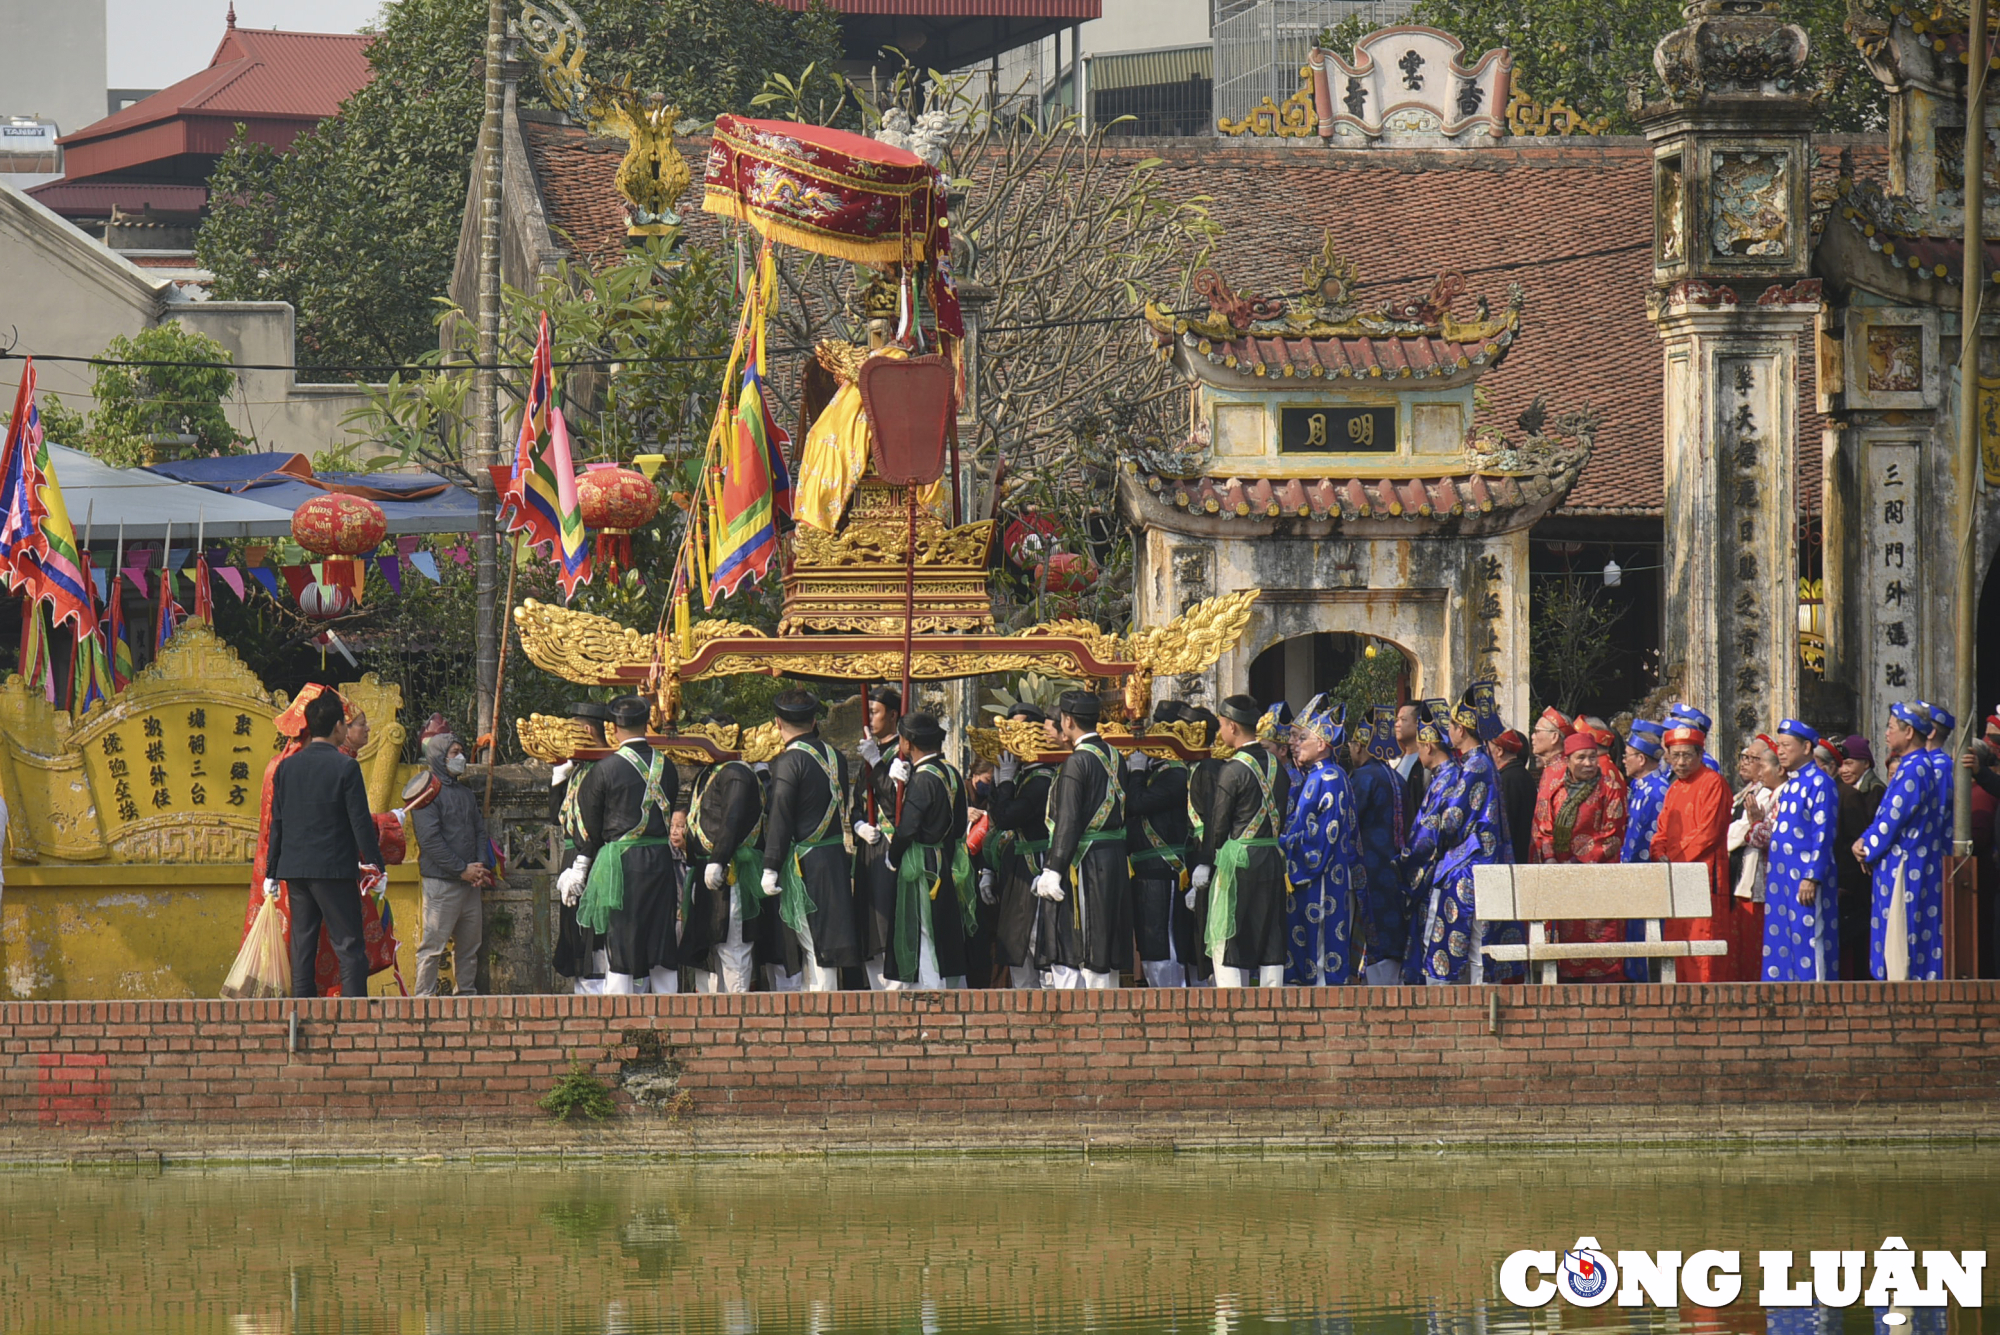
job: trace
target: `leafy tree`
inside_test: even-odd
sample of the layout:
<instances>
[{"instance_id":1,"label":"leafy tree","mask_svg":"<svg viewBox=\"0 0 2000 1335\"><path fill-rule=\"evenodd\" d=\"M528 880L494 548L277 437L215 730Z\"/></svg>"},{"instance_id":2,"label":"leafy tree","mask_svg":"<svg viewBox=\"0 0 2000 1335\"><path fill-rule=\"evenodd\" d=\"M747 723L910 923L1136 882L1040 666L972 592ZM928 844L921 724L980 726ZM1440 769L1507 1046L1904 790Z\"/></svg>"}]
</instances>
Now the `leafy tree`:
<instances>
[{"instance_id":1,"label":"leafy tree","mask_svg":"<svg viewBox=\"0 0 2000 1335\"><path fill-rule=\"evenodd\" d=\"M1659 38L1683 25L1680 0L1539 0L1532 5L1513 0L1419 0L1411 21L1438 27L1462 40L1472 55L1502 45L1512 52L1512 87L1545 104L1559 98L1586 116L1609 118L1611 134L1637 134L1638 124L1627 108L1628 79L1644 79L1652 97L1659 95L1651 60ZM1807 31L1811 47L1810 79L1834 84L1822 105L1818 128L1827 131L1879 130L1884 124L1884 96L1844 30L1848 0L1790 0L1784 15ZM1352 19L1322 34L1321 44L1342 51L1376 25Z\"/></svg>"},{"instance_id":2,"label":"leafy tree","mask_svg":"<svg viewBox=\"0 0 2000 1335\"><path fill-rule=\"evenodd\" d=\"M232 355L214 340L171 320L129 336L117 336L101 351L101 357L120 362L216 363L212 365L109 365L98 367L93 386L94 407L86 415L75 412L51 394L42 401L43 428L49 440L91 453L118 468L138 467L161 455L232 453L244 439L227 420L222 404L236 390L236 373L226 366Z\"/></svg>"},{"instance_id":3,"label":"leafy tree","mask_svg":"<svg viewBox=\"0 0 2000 1335\"><path fill-rule=\"evenodd\" d=\"M1601 582L1587 576L1567 575L1539 580L1535 588L1530 633L1533 675L1536 679L1537 693L1566 715L1573 715L1589 693L1601 690L1606 676L1619 653L1613 637L1626 609L1611 603Z\"/></svg>"},{"instance_id":4,"label":"leafy tree","mask_svg":"<svg viewBox=\"0 0 2000 1335\"><path fill-rule=\"evenodd\" d=\"M225 299L289 301L298 310L300 362L330 379L350 378L340 367L387 367L406 363L434 342L434 300L450 283L482 108L486 6L478 0L402 0L388 7L368 55L375 77L332 116L281 155L239 136L211 175L211 214L197 238L197 255L216 276L215 295ZM688 115L702 117L746 107L770 68L797 68L838 57L836 22L819 6L797 15L764 0L575 0L590 34L588 67L593 76L660 91ZM529 78L520 84L523 102L538 103L540 88Z\"/></svg>"}]
</instances>

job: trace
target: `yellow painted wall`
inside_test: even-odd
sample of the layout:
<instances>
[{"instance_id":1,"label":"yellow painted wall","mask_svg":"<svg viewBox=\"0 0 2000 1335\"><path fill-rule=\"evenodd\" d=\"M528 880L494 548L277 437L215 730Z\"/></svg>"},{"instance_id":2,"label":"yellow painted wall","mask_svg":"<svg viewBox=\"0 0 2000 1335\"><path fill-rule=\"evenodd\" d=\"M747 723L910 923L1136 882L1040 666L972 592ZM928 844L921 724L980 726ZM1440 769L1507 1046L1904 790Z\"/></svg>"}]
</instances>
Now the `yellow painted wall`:
<instances>
[{"instance_id":1,"label":"yellow painted wall","mask_svg":"<svg viewBox=\"0 0 2000 1335\"><path fill-rule=\"evenodd\" d=\"M216 997L238 949L250 878L248 863L192 865L7 866L0 901L0 996L16 1000L129 1000ZM414 985L415 950L421 925L421 894L414 854L406 864L389 868L390 900L399 943L398 959L405 982ZM397 991L392 973L385 971L371 979L371 993L391 996Z\"/></svg>"}]
</instances>

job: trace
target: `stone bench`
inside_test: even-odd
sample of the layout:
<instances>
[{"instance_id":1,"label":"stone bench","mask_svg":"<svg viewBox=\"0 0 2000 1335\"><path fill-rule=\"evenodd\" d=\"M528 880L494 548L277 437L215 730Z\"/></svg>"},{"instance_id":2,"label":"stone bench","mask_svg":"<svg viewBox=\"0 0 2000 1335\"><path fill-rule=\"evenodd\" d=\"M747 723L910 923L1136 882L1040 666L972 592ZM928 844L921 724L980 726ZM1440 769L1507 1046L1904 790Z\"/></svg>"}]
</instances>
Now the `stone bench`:
<instances>
[{"instance_id":1,"label":"stone bench","mask_svg":"<svg viewBox=\"0 0 2000 1335\"><path fill-rule=\"evenodd\" d=\"M1698 863L1609 864L1491 865L1474 868L1475 916L1482 922L1522 921L1527 925L1528 943L1486 945L1483 950L1494 962L1524 962L1540 965L1539 983L1557 982L1557 961L1587 958L1660 958L1660 981L1677 982L1676 960L1685 957L1726 955L1726 941L1669 941L1662 938L1662 920L1708 918L1712 911L1707 867ZM1557 943L1547 940L1547 921L1646 919L1646 940L1637 942Z\"/></svg>"}]
</instances>

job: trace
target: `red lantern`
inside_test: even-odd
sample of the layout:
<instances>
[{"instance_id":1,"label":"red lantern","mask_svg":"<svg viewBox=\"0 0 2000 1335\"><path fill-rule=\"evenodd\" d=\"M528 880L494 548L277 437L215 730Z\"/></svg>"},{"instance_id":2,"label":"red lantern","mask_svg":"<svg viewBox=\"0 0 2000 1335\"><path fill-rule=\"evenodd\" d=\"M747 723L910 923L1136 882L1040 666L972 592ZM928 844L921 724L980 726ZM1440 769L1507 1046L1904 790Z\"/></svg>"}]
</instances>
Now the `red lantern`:
<instances>
[{"instance_id":1,"label":"red lantern","mask_svg":"<svg viewBox=\"0 0 2000 1335\"><path fill-rule=\"evenodd\" d=\"M607 564L607 579L616 580L621 565L630 566L632 559L630 532L652 520L659 510L659 495L652 482L637 470L616 466L588 468L577 480L578 502L585 525L600 536L598 551Z\"/></svg>"},{"instance_id":2,"label":"red lantern","mask_svg":"<svg viewBox=\"0 0 2000 1335\"><path fill-rule=\"evenodd\" d=\"M308 500L295 510L292 522L292 537L303 548L318 555L357 556L371 551L385 538L387 517L381 507L373 501L341 493L329 492Z\"/></svg>"},{"instance_id":3,"label":"red lantern","mask_svg":"<svg viewBox=\"0 0 2000 1335\"><path fill-rule=\"evenodd\" d=\"M309 618L318 621L330 620L343 615L353 607L353 595L348 587L334 583L315 582L306 585L299 593L298 600L302 613Z\"/></svg>"},{"instance_id":4,"label":"red lantern","mask_svg":"<svg viewBox=\"0 0 2000 1335\"><path fill-rule=\"evenodd\" d=\"M1047 580L1046 589L1052 593L1082 593L1098 575L1094 565L1081 555L1065 552L1056 552L1046 561Z\"/></svg>"}]
</instances>

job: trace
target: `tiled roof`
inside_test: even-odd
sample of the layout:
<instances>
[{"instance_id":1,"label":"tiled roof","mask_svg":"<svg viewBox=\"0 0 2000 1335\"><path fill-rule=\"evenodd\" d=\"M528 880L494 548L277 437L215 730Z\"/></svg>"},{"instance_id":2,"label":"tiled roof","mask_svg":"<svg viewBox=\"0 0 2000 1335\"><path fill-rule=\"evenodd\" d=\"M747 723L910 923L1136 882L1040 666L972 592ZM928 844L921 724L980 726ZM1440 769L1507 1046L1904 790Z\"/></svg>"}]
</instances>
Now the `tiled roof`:
<instances>
[{"instance_id":1,"label":"tiled roof","mask_svg":"<svg viewBox=\"0 0 2000 1335\"><path fill-rule=\"evenodd\" d=\"M1556 484L1548 478L1487 474L1458 474L1426 478L1372 479L1362 477L1271 479L1212 478L1172 479L1134 469L1131 478L1165 505L1194 514L1253 519L1344 520L1398 518L1412 521L1482 515L1521 508L1547 496Z\"/></svg>"},{"instance_id":2,"label":"tiled roof","mask_svg":"<svg viewBox=\"0 0 2000 1335\"><path fill-rule=\"evenodd\" d=\"M253 30L230 26L206 69L59 140L66 149L178 116L294 118L315 122L333 114L343 100L365 85L371 76L365 50L372 38L365 34L326 34Z\"/></svg>"},{"instance_id":3,"label":"tiled roof","mask_svg":"<svg viewBox=\"0 0 2000 1335\"><path fill-rule=\"evenodd\" d=\"M158 213L196 213L206 204L206 187L196 186L60 180L32 188L27 193L50 210L68 218L109 217L114 207L129 211L151 209Z\"/></svg>"},{"instance_id":4,"label":"tiled roof","mask_svg":"<svg viewBox=\"0 0 2000 1335\"><path fill-rule=\"evenodd\" d=\"M1590 460L1563 506L1564 513L1656 515L1663 505L1663 350L1645 307L1651 280L1652 206L1651 149L1637 138L1522 142L1469 149L1328 150L1315 144L1248 145L1211 139L1143 140L1115 149L1133 159L1160 158L1165 187L1180 198L1204 197L1207 214L1224 229L1215 260L1239 291L1288 291L1330 229L1343 256L1357 264L1366 297L1420 294L1445 269L1464 273L1473 290L1519 282L1525 295L1519 343L1480 383L1490 402L1475 424L1517 434L1514 419L1541 396L1552 414L1594 405L1601 417ZM623 243L624 215L611 181L623 143L589 138L576 128L523 124L554 227L587 256L614 255ZM1815 409L1813 348L1800 346L1800 461L1803 504L1818 509L1821 419ZM689 235L699 236L713 221L689 209ZM1855 157L1876 163L1885 150L1863 143ZM698 162L699 146L682 150Z\"/></svg>"},{"instance_id":5,"label":"tiled roof","mask_svg":"<svg viewBox=\"0 0 2000 1335\"><path fill-rule=\"evenodd\" d=\"M1506 329L1490 340L1453 341L1441 336L1425 335L1349 338L1296 338L1248 336L1230 341L1209 341L1189 333L1181 336L1190 353L1247 378L1362 378L1451 379L1499 362L1513 341L1513 331Z\"/></svg>"}]
</instances>

